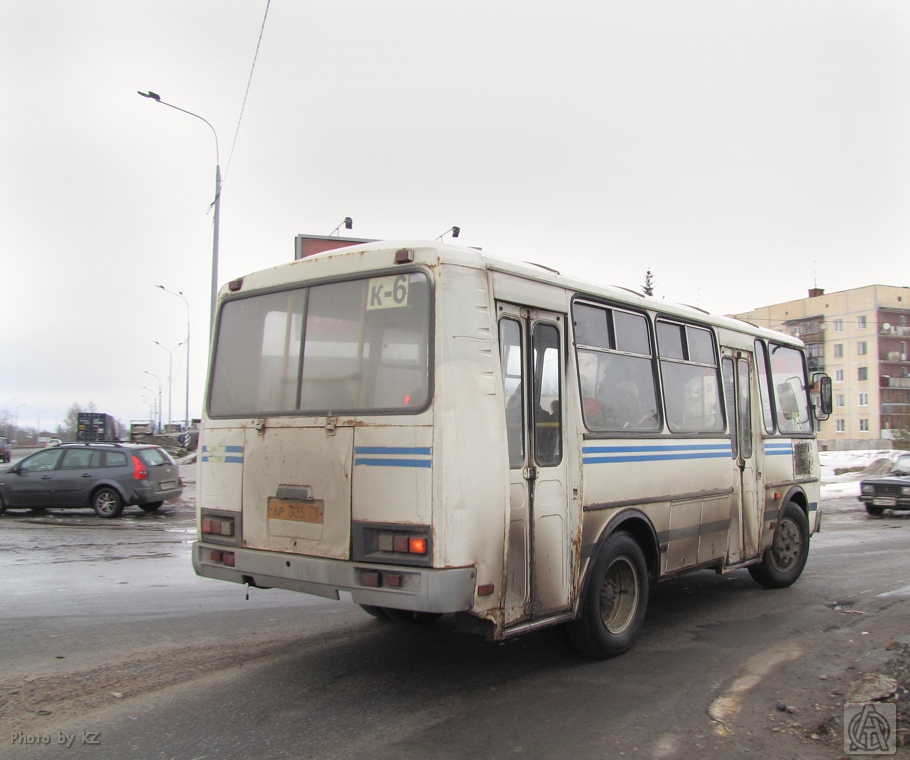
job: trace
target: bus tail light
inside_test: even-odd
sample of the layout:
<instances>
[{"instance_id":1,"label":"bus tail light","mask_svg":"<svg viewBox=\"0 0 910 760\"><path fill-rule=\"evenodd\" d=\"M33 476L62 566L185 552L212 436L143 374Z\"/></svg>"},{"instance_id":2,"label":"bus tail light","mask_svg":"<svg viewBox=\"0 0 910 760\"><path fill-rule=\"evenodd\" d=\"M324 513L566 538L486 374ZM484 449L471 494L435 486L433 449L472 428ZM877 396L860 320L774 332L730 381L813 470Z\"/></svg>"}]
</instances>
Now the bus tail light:
<instances>
[{"instance_id":1,"label":"bus tail light","mask_svg":"<svg viewBox=\"0 0 910 760\"><path fill-rule=\"evenodd\" d=\"M366 587L375 588L402 588L404 585L405 574L400 573L371 570L360 570L360 584Z\"/></svg>"},{"instance_id":2,"label":"bus tail light","mask_svg":"<svg viewBox=\"0 0 910 760\"><path fill-rule=\"evenodd\" d=\"M423 537L417 537L411 536L408 541L408 549L409 553L423 555L427 554L427 539Z\"/></svg>"},{"instance_id":3,"label":"bus tail light","mask_svg":"<svg viewBox=\"0 0 910 760\"><path fill-rule=\"evenodd\" d=\"M210 552L209 558L213 562L217 562L229 567L235 567L235 554L232 552L215 550Z\"/></svg>"},{"instance_id":4,"label":"bus tail light","mask_svg":"<svg viewBox=\"0 0 910 760\"><path fill-rule=\"evenodd\" d=\"M424 536L419 536L406 533L402 533L380 532L377 537L377 548L382 552L391 552L397 554L427 555L428 550L428 539Z\"/></svg>"},{"instance_id":5,"label":"bus tail light","mask_svg":"<svg viewBox=\"0 0 910 760\"><path fill-rule=\"evenodd\" d=\"M203 536L208 535L231 537L234 535L234 521L229 518L202 518L202 530Z\"/></svg>"},{"instance_id":6,"label":"bus tail light","mask_svg":"<svg viewBox=\"0 0 910 760\"><path fill-rule=\"evenodd\" d=\"M360 523L356 522L352 525L353 541L353 558L357 561L385 564L432 566L432 529L426 525Z\"/></svg>"}]
</instances>

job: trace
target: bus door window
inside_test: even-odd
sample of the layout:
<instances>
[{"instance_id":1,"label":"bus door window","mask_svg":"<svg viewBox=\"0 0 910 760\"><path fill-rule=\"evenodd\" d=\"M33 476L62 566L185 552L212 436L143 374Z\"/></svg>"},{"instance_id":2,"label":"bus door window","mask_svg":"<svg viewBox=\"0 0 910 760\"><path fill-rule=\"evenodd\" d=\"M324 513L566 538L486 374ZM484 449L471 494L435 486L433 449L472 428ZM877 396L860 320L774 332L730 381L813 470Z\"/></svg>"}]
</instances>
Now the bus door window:
<instances>
[{"instance_id":1,"label":"bus door window","mask_svg":"<svg viewBox=\"0 0 910 760\"><path fill-rule=\"evenodd\" d=\"M752 435L750 380L749 362L744 359L738 359L737 363L738 379L738 410L741 454L743 459L749 459L753 456Z\"/></svg>"},{"instance_id":2,"label":"bus door window","mask_svg":"<svg viewBox=\"0 0 910 760\"><path fill-rule=\"evenodd\" d=\"M532 411L534 418L534 451L536 464L544 467L558 465L562 459L561 411L562 405L561 369L560 365L561 357L559 332L556 326L544 323L537 323L533 329L533 400Z\"/></svg>"},{"instance_id":3,"label":"bus door window","mask_svg":"<svg viewBox=\"0 0 910 760\"><path fill-rule=\"evenodd\" d=\"M727 417L730 427L730 439L733 459L739 459L738 434L738 423L736 385L733 359L725 358L722 361L724 388Z\"/></svg>"},{"instance_id":4,"label":"bus door window","mask_svg":"<svg viewBox=\"0 0 910 760\"><path fill-rule=\"evenodd\" d=\"M755 348L755 363L757 374L759 387L763 421L765 432L773 434L775 432L774 417L772 406L772 398L767 366L767 355L764 343L760 340L755 340L754 344Z\"/></svg>"},{"instance_id":5,"label":"bus door window","mask_svg":"<svg viewBox=\"0 0 910 760\"><path fill-rule=\"evenodd\" d=\"M510 469L521 468L525 460L524 448L524 416L523 387L521 381L523 361L521 326L517 320L505 317L499 324L501 353L501 363L506 410L507 435Z\"/></svg>"}]
</instances>

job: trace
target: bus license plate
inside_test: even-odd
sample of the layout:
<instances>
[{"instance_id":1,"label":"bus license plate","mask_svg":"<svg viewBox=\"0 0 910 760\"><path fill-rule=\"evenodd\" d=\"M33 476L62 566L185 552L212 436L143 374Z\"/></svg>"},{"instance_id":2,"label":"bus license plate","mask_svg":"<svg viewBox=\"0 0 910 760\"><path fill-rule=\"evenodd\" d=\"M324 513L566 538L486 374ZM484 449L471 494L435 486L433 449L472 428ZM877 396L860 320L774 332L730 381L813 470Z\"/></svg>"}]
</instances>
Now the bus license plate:
<instances>
[{"instance_id":1,"label":"bus license plate","mask_svg":"<svg viewBox=\"0 0 910 760\"><path fill-rule=\"evenodd\" d=\"M878 506L893 507L897 505L897 498L873 498L873 505Z\"/></svg>"},{"instance_id":2,"label":"bus license plate","mask_svg":"<svg viewBox=\"0 0 910 760\"><path fill-rule=\"evenodd\" d=\"M324 503L320 501L307 502L303 501L270 497L268 501L268 518L273 519L289 520L310 523L322 524L324 517Z\"/></svg>"}]
</instances>

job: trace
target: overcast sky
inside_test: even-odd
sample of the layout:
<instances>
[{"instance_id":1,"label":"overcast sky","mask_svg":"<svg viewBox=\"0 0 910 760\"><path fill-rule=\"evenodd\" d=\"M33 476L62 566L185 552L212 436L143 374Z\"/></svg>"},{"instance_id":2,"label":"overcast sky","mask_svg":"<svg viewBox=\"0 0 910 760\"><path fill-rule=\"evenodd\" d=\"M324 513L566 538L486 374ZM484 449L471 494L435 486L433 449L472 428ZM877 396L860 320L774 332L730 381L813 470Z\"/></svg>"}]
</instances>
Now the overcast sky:
<instances>
[{"instance_id":1,"label":"overcast sky","mask_svg":"<svg viewBox=\"0 0 910 760\"><path fill-rule=\"evenodd\" d=\"M208 332L216 140L205 123L137 95L139 89L206 118L217 131L224 184L221 207L219 283L292 259L295 234L327 234L347 215L355 221L349 235L371 238L433 238L457 224L462 243L595 280L639 289L650 267L658 296L726 314L802 297L815 284L831 292L869 284L910 285L910 2L865 0L656 1L414 0L272 0L242 121L237 125L267 4L264 0L0 0L0 306L0 414L52 430L72 403L91 403L123 420L146 418L160 378L168 418L169 351L186 338L187 308L156 285L185 293L191 310L190 415L201 414ZM184 418L186 352L174 349L172 418Z\"/></svg>"}]
</instances>

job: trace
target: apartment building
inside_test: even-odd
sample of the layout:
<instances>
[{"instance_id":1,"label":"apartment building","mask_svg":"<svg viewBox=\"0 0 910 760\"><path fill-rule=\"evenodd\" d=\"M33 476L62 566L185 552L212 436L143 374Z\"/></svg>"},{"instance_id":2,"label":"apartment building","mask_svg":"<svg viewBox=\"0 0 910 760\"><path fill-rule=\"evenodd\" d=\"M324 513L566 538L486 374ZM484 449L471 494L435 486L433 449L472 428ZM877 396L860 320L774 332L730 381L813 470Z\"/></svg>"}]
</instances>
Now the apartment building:
<instances>
[{"instance_id":1,"label":"apartment building","mask_svg":"<svg viewBox=\"0 0 910 760\"><path fill-rule=\"evenodd\" d=\"M832 377L834 409L829 419L822 423L819 435L820 444L829 449L882 448L892 447L895 430L910 430L910 287L871 285L828 294L818 288L810 289L807 298L763 307L733 315L737 318L799 337L806 343L810 371L825 372Z\"/></svg>"}]
</instances>

